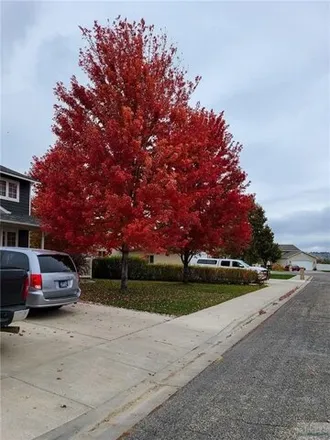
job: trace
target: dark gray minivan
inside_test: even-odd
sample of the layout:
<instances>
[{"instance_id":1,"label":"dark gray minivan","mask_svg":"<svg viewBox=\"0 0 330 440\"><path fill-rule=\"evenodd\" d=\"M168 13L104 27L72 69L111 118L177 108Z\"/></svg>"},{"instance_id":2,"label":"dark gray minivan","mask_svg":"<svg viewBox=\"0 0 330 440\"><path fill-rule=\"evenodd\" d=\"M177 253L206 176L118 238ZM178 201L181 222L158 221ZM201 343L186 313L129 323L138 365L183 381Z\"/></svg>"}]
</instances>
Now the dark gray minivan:
<instances>
[{"instance_id":1,"label":"dark gray minivan","mask_svg":"<svg viewBox=\"0 0 330 440\"><path fill-rule=\"evenodd\" d=\"M60 252L54 251L14 247L2 247L0 250L0 260L1 268L17 268L24 269L28 272L29 278L29 290L27 298L26 305L31 308L38 308L51 307L56 308L77 302L81 293L79 286L79 277L74 262L68 254Z\"/></svg>"}]
</instances>

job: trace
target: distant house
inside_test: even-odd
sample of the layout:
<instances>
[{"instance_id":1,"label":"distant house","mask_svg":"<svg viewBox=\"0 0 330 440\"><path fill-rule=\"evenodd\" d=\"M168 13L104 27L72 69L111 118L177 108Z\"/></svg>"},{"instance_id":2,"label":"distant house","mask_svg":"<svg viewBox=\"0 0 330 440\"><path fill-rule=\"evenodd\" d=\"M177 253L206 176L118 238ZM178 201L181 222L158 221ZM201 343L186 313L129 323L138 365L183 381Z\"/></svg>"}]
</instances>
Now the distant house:
<instances>
[{"instance_id":1,"label":"distant house","mask_svg":"<svg viewBox=\"0 0 330 440\"><path fill-rule=\"evenodd\" d=\"M291 244L286 245L284 244L279 246L282 253L281 259L276 262L286 267L288 264L297 265L301 267L305 267L306 270L313 270L313 264L317 262L316 257L301 250L295 246Z\"/></svg>"},{"instance_id":2,"label":"distant house","mask_svg":"<svg viewBox=\"0 0 330 440\"><path fill-rule=\"evenodd\" d=\"M133 256L143 258L147 260L149 264L177 264L181 265L182 263L180 256L176 254L164 255L166 254L153 254L145 252L131 252L130 256ZM121 256L121 252L116 250L112 250L111 256ZM106 254L101 251L97 255L102 257L106 255Z\"/></svg>"},{"instance_id":3,"label":"distant house","mask_svg":"<svg viewBox=\"0 0 330 440\"><path fill-rule=\"evenodd\" d=\"M180 255L176 254L167 254L163 253L157 254L153 254L145 252L131 252L130 255L132 257L138 257L143 258L150 264L161 264L178 265L182 265L182 261ZM194 256L193 259L202 258L207 258L209 254L202 252ZM97 257L104 257L109 255L105 250L101 250L97 252ZM117 256L115 257L121 256L121 252L117 250L113 250L110 256Z\"/></svg>"},{"instance_id":4,"label":"distant house","mask_svg":"<svg viewBox=\"0 0 330 440\"><path fill-rule=\"evenodd\" d=\"M28 176L15 171L0 165L0 246L12 246L29 247L29 232L35 230L39 229L39 221L31 215L31 193L34 180Z\"/></svg>"}]
</instances>

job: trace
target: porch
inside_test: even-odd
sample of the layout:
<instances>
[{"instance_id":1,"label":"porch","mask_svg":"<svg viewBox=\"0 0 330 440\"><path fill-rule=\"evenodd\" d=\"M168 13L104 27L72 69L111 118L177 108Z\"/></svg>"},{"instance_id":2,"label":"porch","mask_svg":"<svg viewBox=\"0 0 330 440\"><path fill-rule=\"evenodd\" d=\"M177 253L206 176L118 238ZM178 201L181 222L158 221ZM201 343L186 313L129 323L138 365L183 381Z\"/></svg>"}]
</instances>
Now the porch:
<instances>
[{"instance_id":1,"label":"porch","mask_svg":"<svg viewBox=\"0 0 330 440\"><path fill-rule=\"evenodd\" d=\"M0 246L25 247L30 247L30 232L36 231L40 231L40 228L38 220L31 216L27 215L20 215L8 214L1 212L0 225ZM41 241L41 248L44 249L44 235L42 232Z\"/></svg>"}]
</instances>

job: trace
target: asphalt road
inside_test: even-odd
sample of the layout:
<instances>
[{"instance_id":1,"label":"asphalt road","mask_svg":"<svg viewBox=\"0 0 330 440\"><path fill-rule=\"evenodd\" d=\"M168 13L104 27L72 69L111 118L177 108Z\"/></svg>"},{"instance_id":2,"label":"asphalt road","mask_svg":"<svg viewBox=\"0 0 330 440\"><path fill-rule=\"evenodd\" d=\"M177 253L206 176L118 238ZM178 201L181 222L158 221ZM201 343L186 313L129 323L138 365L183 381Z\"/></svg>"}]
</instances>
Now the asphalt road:
<instances>
[{"instance_id":1,"label":"asphalt road","mask_svg":"<svg viewBox=\"0 0 330 440\"><path fill-rule=\"evenodd\" d=\"M133 440L206 440L210 439L225 440L288 440L292 439L307 440L330 440L330 274L317 274L307 287L232 349L224 354L223 361L213 364L165 403L136 426L123 438Z\"/></svg>"}]
</instances>

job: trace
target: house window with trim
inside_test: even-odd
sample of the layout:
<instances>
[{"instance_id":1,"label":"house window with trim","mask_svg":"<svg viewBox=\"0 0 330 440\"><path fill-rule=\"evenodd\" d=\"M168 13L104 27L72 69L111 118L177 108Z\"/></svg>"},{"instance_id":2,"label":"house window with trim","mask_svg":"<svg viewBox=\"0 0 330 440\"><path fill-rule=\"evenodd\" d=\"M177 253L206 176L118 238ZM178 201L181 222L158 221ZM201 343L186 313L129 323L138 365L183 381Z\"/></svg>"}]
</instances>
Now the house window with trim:
<instances>
[{"instance_id":1,"label":"house window with trim","mask_svg":"<svg viewBox=\"0 0 330 440\"><path fill-rule=\"evenodd\" d=\"M6 230L2 231L2 246L14 247L18 246L18 232L16 231L4 231Z\"/></svg>"},{"instance_id":2,"label":"house window with trim","mask_svg":"<svg viewBox=\"0 0 330 440\"><path fill-rule=\"evenodd\" d=\"M149 255L149 264L154 264L154 255Z\"/></svg>"},{"instance_id":3,"label":"house window with trim","mask_svg":"<svg viewBox=\"0 0 330 440\"><path fill-rule=\"evenodd\" d=\"M12 181L5 179L1 179L0 182L0 198L13 201L19 202L19 182Z\"/></svg>"},{"instance_id":4,"label":"house window with trim","mask_svg":"<svg viewBox=\"0 0 330 440\"><path fill-rule=\"evenodd\" d=\"M0 180L0 196L5 197L6 195L6 181L2 180Z\"/></svg>"}]
</instances>

